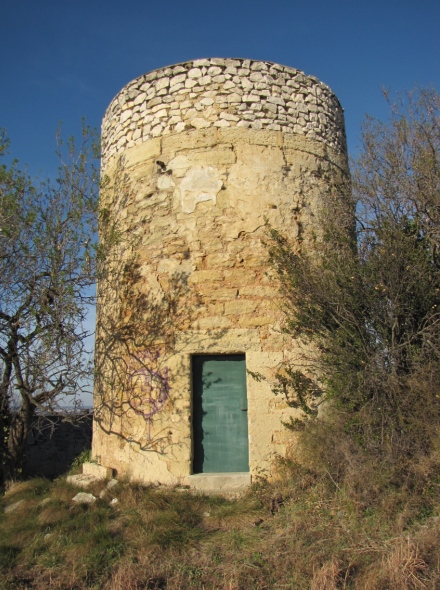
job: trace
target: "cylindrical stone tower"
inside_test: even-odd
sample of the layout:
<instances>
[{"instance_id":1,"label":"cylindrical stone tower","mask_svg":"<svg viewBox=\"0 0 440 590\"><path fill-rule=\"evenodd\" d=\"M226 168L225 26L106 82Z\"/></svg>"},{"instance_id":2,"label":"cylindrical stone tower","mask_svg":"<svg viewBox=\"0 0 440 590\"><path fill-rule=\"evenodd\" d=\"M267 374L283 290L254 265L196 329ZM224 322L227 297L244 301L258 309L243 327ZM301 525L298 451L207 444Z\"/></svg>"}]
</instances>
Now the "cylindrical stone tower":
<instances>
[{"instance_id":1,"label":"cylindrical stone tower","mask_svg":"<svg viewBox=\"0 0 440 590\"><path fill-rule=\"evenodd\" d=\"M285 455L291 440L283 424L294 412L271 392L270 379L284 360L295 355L295 345L280 330L282 316L276 284L267 263L266 221L293 241L298 251L306 249L316 235L316 216L325 195L348 174L343 113L337 98L327 86L297 70L269 62L218 58L197 60L153 71L132 81L113 99L104 117L102 132L103 172L109 179L102 196L101 233L111 246L106 261L107 273L100 279L96 359L97 373L93 454L98 462L138 481L229 489L248 483L253 475L270 475L277 455ZM266 380L255 379L255 372L265 376Z\"/></svg>"}]
</instances>

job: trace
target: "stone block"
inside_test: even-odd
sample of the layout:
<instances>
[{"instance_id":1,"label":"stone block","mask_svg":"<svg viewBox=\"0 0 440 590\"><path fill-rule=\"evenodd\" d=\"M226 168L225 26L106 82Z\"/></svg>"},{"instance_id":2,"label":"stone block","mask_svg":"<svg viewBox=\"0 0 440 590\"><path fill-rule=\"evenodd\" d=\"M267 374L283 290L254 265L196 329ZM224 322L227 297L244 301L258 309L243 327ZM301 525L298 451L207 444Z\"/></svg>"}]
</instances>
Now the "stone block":
<instances>
[{"instance_id":1,"label":"stone block","mask_svg":"<svg viewBox=\"0 0 440 590\"><path fill-rule=\"evenodd\" d=\"M162 138L162 151L164 154L171 153L175 154L177 152L188 149L188 145L193 149L215 146L218 142L217 135L217 130L213 128L197 131L195 130L168 136Z\"/></svg>"},{"instance_id":2,"label":"stone block","mask_svg":"<svg viewBox=\"0 0 440 590\"><path fill-rule=\"evenodd\" d=\"M224 276L223 271L211 270L200 270L198 271L194 271L189 278L189 282L194 284L223 281Z\"/></svg>"},{"instance_id":3,"label":"stone block","mask_svg":"<svg viewBox=\"0 0 440 590\"><path fill-rule=\"evenodd\" d=\"M236 161L236 155L233 149L227 145L218 145L202 151L200 148L192 150L192 146L188 146L189 150L186 159L189 165L195 166L198 165L220 167L228 166L234 164Z\"/></svg>"},{"instance_id":4,"label":"stone block","mask_svg":"<svg viewBox=\"0 0 440 590\"><path fill-rule=\"evenodd\" d=\"M261 298L272 297L277 296L278 292L276 286L263 286L259 285L245 284L244 286L240 286L240 295L245 296L252 296ZM252 272L251 270L247 272ZM251 281L248 282L251 283Z\"/></svg>"},{"instance_id":5,"label":"stone block","mask_svg":"<svg viewBox=\"0 0 440 590\"><path fill-rule=\"evenodd\" d=\"M124 154L125 158L125 168L129 168L147 160L158 158L161 152L161 138L154 138L156 139L151 139L140 144L127 149Z\"/></svg>"},{"instance_id":6,"label":"stone block","mask_svg":"<svg viewBox=\"0 0 440 590\"><path fill-rule=\"evenodd\" d=\"M205 299L214 301L226 299L234 299L237 295L237 289L230 287L222 287L215 283L199 283L197 290Z\"/></svg>"},{"instance_id":7,"label":"stone block","mask_svg":"<svg viewBox=\"0 0 440 590\"><path fill-rule=\"evenodd\" d=\"M255 310L258 304L258 301L239 299L235 299L237 300L229 301L225 302L225 315L241 315L251 313Z\"/></svg>"},{"instance_id":8,"label":"stone block","mask_svg":"<svg viewBox=\"0 0 440 590\"><path fill-rule=\"evenodd\" d=\"M230 129L223 129L218 132L222 134L225 141L233 143L234 145L239 142L256 145L271 146L278 146L279 142L277 134L273 132L265 130L259 131L251 130L247 130L235 127Z\"/></svg>"},{"instance_id":9,"label":"stone block","mask_svg":"<svg viewBox=\"0 0 440 590\"><path fill-rule=\"evenodd\" d=\"M224 473L194 474L188 477L187 481L190 489L210 494L227 494L245 491L251 484L251 473L237 472L235 473Z\"/></svg>"},{"instance_id":10,"label":"stone block","mask_svg":"<svg viewBox=\"0 0 440 590\"><path fill-rule=\"evenodd\" d=\"M202 76L202 72L200 68L191 68L187 73L188 78L193 79L199 78Z\"/></svg>"},{"instance_id":11,"label":"stone block","mask_svg":"<svg viewBox=\"0 0 440 590\"><path fill-rule=\"evenodd\" d=\"M220 120L215 122L214 125L216 127L222 128L231 126L231 124L229 121L222 119Z\"/></svg>"},{"instance_id":12,"label":"stone block","mask_svg":"<svg viewBox=\"0 0 440 590\"><path fill-rule=\"evenodd\" d=\"M191 118L190 123L194 128L199 129L210 127L210 122L205 119L202 117L196 117L192 119Z\"/></svg>"},{"instance_id":13,"label":"stone block","mask_svg":"<svg viewBox=\"0 0 440 590\"><path fill-rule=\"evenodd\" d=\"M111 489L118 485L118 480L114 478L107 482L106 489L110 490Z\"/></svg>"},{"instance_id":14,"label":"stone block","mask_svg":"<svg viewBox=\"0 0 440 590\"><path fill-rule=\"evenodd\" d=\"M272 324L273 322L273 317L265 316L260 317L258 316L242 316L240 319L240 325L244 327L257 327Z\"/></svg>"},{"instance_id":15,"label":"stone block","mask_svg":"<svg viewBox=\"0 0 440 590\"><path fill-rule=\"evenodd\" d=\"M83 475L93 476L97 479L105 480L106 479L111 479L113 475L113 469L99 464L90 462L83 463Z\"/></svg>"},{"instance_id":16,"label":"stone block","mask_svg":"<svg viewBox=\"0 0 440 590\"><path fill-rule=\"evenodd\" d=\"M206 261L209 266L213 268L229 268L235 266L235 261L231 259L228 255L221 253L208 254L206 257Z\"/></svg>"},{"instance_id":17,"label":"stone block","mask_svg":"<svg viewBox=\"0 0 440 590\"><path fill-rule=\"evenodd\" d=\"M233 326L231 320L226 317L222 316L214 316L212 317L204 317L197 320L193 322L192 326L194 329L207 330L225 328L229 328Z\"/></svg>"},{"instance_id":18,"label":"stone block","mask_svg":"<svg viewBox=\"0 0 440 590\"><path fill-rule=\"evenodd\" d=\"M66 477L66 482L77 487L83 488L85 489L98 482L98 481L102 481L103 478L99 478L94 475L86 474L80 474L76 475L70 475Z\"/></svg>"},{"instance_id":19,"label":"stone block","mask_svg":"<svg viewBox=\"0 0 440 590\"><path fill-rule=\"evenodd\" d=\"M244 295L242 288L244 284L245 285L252 284L255 280L255 271L243 269L230 269L223 271L224 279L227 285L236 286L240 286L240 294ZM251 296L255 295L252 286L246 294Z\"/></svg>"},{"instance_id":20,"label":"stone block","mask_svg":"<svg viewBox=\"0 0 440 590\"><path fill-rule=\"evenodd\" d=\"M96 502L96 497L93 495L88 493L80 492L72 499L73 502L81 504L91 504L95 502Z\"/></svg>"},{"instance_id":21,"label":"stone block","mask_svg":"<svg viewBox=\"0 0 440 590\"><path fill-rule=\"evenodd\" d=\"M7 505L4 509L4 513L6 514L11 513L17 510L20 506L24 507L25 503L25 501L23 500L18 500L17 502Z\"/></svg>"}]
</instances>

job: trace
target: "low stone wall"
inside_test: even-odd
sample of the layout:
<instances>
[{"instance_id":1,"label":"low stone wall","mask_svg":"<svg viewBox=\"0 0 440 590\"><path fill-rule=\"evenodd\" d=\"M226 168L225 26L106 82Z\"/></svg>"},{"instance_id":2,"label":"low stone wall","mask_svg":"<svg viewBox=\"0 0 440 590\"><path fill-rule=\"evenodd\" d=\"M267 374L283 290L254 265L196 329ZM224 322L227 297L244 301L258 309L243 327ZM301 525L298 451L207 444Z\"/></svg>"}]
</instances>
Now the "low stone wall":
<instances>
[{"instance_id":1,"label":"low stone wall","mask_svg":"<svg viewBox=\"0 0 440 590\"><path fill-rule=\"evenodd\" d=\"M58 417L50 417L40 418L31 430L27 440L26 461L24 471L25 476L35 476L42 475L48 477L54 477L64 474L70 467L76 457L86 450L91 448L92 434L92 412L77 423L62 422Z\"/></svg>"},{"instance_id":2,"label":"low stone wall","mask_svg":"<svg viewBox=\"0 0 440 590\"><path fill-rule=\"evenodd\" d=\"M102 125L102 145L104 166L107 159L123 150L153 138L195 129L235 127L244 127L259 130L266 129L302 135L309 139L321 141L337 151L345 153L346 143L343 120L343 111L337 98L326 85L296 69L268 62L238 59L225 59L214 58L191 61L153 71L130 82L113 100L107 110Z\"/></svg>"}]
</instances>

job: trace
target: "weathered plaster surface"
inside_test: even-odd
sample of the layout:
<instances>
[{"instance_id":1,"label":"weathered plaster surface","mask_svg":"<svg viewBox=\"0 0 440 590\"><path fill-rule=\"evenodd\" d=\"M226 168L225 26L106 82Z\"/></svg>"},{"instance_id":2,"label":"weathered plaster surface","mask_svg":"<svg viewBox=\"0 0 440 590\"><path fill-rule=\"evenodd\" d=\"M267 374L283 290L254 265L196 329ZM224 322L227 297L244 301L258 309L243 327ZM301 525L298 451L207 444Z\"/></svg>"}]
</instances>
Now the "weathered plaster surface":
<instances>
[{"instance_id":1,"label":"weathered plaster surface","mask_svg":"<svg viewBox=\"0 0 440 590\"><path fill-rule=\"evenodd\" d=\"M217 169L211 166L198 166L189 168L180 184L181 196L181 201L182 211L186 213L193 213L197 204L206 201L213 201L215 205L217 195L223 184L219 178Z\"/></svg>"}]
</instances>

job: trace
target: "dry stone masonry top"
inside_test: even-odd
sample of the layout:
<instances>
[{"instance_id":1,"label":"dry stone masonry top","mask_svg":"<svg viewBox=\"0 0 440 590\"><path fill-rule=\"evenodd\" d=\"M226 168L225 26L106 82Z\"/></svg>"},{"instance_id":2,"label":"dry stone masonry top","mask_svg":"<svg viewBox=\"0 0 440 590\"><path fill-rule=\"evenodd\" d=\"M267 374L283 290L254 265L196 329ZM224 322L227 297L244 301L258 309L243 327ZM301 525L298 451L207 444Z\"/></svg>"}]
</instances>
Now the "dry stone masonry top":
<instances>
[{"instance_id":1,"label":"dry stone masonry top","mask_svg":"<svg viewBox=\"0 0 440 590\"><path fill-rule=\"evenodd\" d=\"M105 114L102 129L104 166L107 159L125 149L157 137L196 129L234 127L243 127L258 130L266 129L305 136L309 139L323 142L337 151L345 153L346 145L343 121L343 111L337 98L326 85L296 69L268 62L240 59L227 59L211 58L191 61L153 71L130 82L112 101Z\"/></svg>"}]
</instances>

